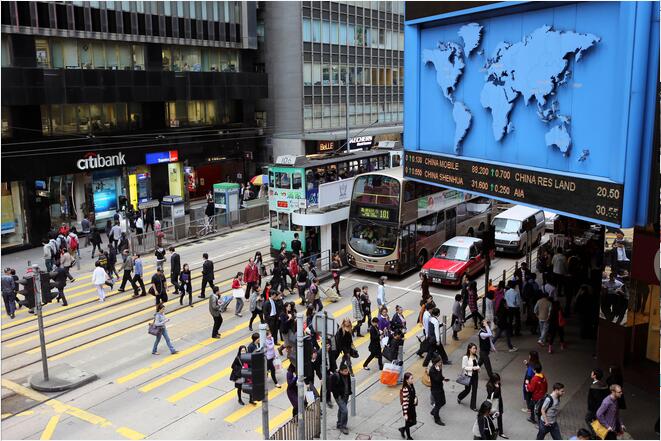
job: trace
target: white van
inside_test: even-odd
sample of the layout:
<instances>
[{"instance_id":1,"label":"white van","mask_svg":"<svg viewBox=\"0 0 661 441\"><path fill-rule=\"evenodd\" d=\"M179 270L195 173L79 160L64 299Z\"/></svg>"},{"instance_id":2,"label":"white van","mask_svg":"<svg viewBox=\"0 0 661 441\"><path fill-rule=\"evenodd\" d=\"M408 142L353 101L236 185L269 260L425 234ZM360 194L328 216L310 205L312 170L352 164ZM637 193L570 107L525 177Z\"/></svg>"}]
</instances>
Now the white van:
<instances>
[{"instance_id":1,"label":"white van","mask_svg":"<svg viewBox=\"0 0 661 441\"><path fill-rule=\"evenodd\" d=\"M529 247L533 247L541 242L541 239L545 231L545 216L542 210L519 205L516 205L511 208L495 216L491 223L495 229L495 244L497 252L518 253L526 254ZM532 244L528 244L528 234L523 228L524 222L529 222L533 225L532 234Z\"/></svg>"}]
</instances>

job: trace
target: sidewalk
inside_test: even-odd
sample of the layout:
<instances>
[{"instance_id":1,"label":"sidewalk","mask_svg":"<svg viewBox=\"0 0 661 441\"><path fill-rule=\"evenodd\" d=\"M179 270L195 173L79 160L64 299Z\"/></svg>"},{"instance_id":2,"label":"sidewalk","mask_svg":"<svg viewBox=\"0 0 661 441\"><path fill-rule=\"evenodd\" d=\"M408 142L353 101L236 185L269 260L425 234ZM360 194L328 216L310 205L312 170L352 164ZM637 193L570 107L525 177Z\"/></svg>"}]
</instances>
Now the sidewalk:
<instances>
[{"instance_id":1,"label":"sidewalk","mask_svg":"<svg viewBox=\"0 0 661 441\"><path fill-rule=\"evenodd\" d=\"M595 366L593 355L594 340L579 340L577 328L571 322L566 329L567 350L550 355L537 345L536 338L526 333L521 337L513 337L513 343L519 348L518 352L509 353L504 341L496 343L498 352L491 355L493 370L502 376L505 433L511 439L535 439L537 428L525 420L529 415L523 412L522 383L525 371L523 361L531 350L538 350L550 387L555 382L563 382L566 392L562 399L559 423L564 440L574 435L579 428L588 426L583 420L587 410L587 393L590 383L589 373ZM461 405L457 405L457 395L464 387L455 382L460 370L461 360L469 341L478 343L474 329L470 326L461 330L459 343L452 341L449 335L446 349L453 364L444 368L444 375L451 380L445 384L446 405L441 409L441 417L447 426L436 425L431 414L430 389L422 384L422 360L414 353L417 349L417 340L413 338L406 341L404 370L413 372L418 399L417 414L418 424L410 430L414 439L473 439L472 429L476 414L469 409L469 395ZM335 428L337 409L329 409L328 420L328 439L399 439L398 427L404 426L399 399L399 386L389 388L379 383L378 373L370 375L369 384L361 386L357 402L356 417L349 417L349 435L344 435ZM625 383L624 388L628 409L620 413L628 432L623 439L659 439L654 432L654 425L659 416L659 398L657 390L644 391ZM486 397L486 372L481 372L477 398L477 407Z\"/></svg>"}]
</instances>

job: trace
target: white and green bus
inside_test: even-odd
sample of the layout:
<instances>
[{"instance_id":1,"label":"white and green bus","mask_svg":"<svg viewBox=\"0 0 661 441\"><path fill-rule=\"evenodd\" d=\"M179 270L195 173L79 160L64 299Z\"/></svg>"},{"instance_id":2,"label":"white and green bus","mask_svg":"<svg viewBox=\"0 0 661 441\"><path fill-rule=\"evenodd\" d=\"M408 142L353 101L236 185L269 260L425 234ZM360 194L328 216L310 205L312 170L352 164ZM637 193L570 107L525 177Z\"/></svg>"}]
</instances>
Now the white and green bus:
<instances>
[{"instance_id":1,"label":"white and green bus","mask_svg":"<svg viewBox=\"0 0 661 441\"><path fill-rule=\"evenodd\" d=\"M279 156L274 164L269 167L269 199L270 221L271 253L277 253L283 244L290 251L294 234L298 232L304 252L320 252L320 227L295 225L292 221L292 213L313 209L318 206L319 185L343 179L349 179L361 173L390 168L393 163L398 164L401 158L401 151L376 150L294 156Z\"/></svg>"}]
</instances>

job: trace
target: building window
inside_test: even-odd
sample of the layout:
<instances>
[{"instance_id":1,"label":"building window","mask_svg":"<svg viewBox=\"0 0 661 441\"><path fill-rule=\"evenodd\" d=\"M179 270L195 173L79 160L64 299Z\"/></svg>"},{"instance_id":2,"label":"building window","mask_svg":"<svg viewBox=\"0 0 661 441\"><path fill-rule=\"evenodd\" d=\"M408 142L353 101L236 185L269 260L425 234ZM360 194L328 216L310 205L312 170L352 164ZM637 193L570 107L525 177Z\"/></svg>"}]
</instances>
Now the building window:
<instances>
[{"instance_id":1,"label":"building window","mask_svg":"<svg viewBox=\"0 0 661 441\"><path fill-rule=\"evenodd\" d=\"M11 128L9 108L5 106L1 106L1 137L4 138L11 136Z\"/></svg>"},{"instance_id":2,"label":"building window","mask_svg":"<svg viewBox=\"0 0 661 441\"><path fill-rule=\"evenodd\" d=\"M331 43L334 44L338 44L339 40L339 24L336 22L332 22L331 25L331 31L330 29L331 35Z\"/></svg>"},{"instance_id":3,"label":"building window","mask_svg":"<svg viewBox=\"0 0 661 441\"><path fill-rule=\"evenodd\" d=\"M3 34L1 38L1 44L2 44L0 52L1 56L1 67L11 66L11 62L9 44L9 39L7 35Z\"/></svg>"},{"instance_id":4,"label":"building window","mask_svg":"<svg viewBox=\"0 0 661 441\"><path fill-rule=\"evenodd\" d=\"M355 26L353 25L348 25L348 34L347 32L348 44L351 45L355 45Z\"/></svg>"},{"instance_id":5,"label":"building window","mask_svg":"<svg viewBox=\"0 0 661 441\"><path fill-rule=\"evenodd\" d=\"M322 84L325 85L330 85L330 70L329 66L325 65L324 65L322 69Z\"/></svg>"},{"instance_id":6,"label":"building window","mask_svg":"<svg viewBox=\"0 0 661 441\"><path fill-rule=\"evenodd\" d=\"M308 42L312 41L312 35L311 24L310 19L305 18L307 19L303 19L303 40L304 42Z\"/></svg>"},{"instance_id":7,"label":"building window","mask_svg":"<svg viewBox=\"0 0 661 441\"><path fill-rule=\"evenodd\" d=\"M303 82L305 86L310 86L312 83L312 64L310 63L304 63L303 66Z\"/></svg>"},{"instance_id":8,"label":"building window","mask_svg":"<svg viewBox=\"0 0 661 441\"><path fill-rule=\"evenodd\" d=\"M126 103L108 103L106 104L55 105L50 106L46 105L41 106L42 133L46 136L54 136L78 133L83 134L110 131L120 128L125 129L127 125ZM139 123L138 112L132 114L134 122ZM138 128L139 124L132 124L131 128Z\"/></svg>"},{"instance_id":9,"label":"building window","mask_svg":"<svg viewBox=\"0 0 661 441\"><path fill-rule=\"evenodd\" d=\"M144 61L144 47L141 45L132 45L132 52L133 70L145 70Z\"/></svg>"},{"instance_id":10,"label":"building window","mask_svg":"<svg viewBox=\"0 0 661 441\"><path fill-rule=\"evenodd\" d=\"M166 110L167 126L172 127L196 126L205 125L214 125L219 123L219 116L217 110L216 102L212 100L206 101L179 101L166 103Z\"/></svg>"},{"instance_id":11,"label":"building window","mask_svg":"<svg viewBox=\"0 0 661 441\"><path fill-rule=\"evenodd\" d=\"M370 47L374 48L378 48L379 31L378 29L372 28L370 32L371 37L370 38Z\"/></svg>"},{"instance_id":12,"label":"building window","mask_svg":"<svg viewBox=\"0 0 661 441\"><path fill-rule=\"evenodd\" d=\"M331 40L330 35L330 23L331 22L323 20L325 21L322 21L322 42L325 43L330 43Z\"/></svg>"},{"instance_id":13,"label":"building window","mask_svg":"<svg viewBox=\"0 0 661 441\"><path fill-rule=\"evenodd\" d=\"M313 42L321 42L321 21L319 20L313 20L312 23L313 38Z\"/></svg>"},{"instance_id":14,"label":"building window","mask_svg":"<svg viewBox=\"0 0 661 441\"><path fill-rule=\"evenodd\" d=\"M51 61L49 43L47 39L40 38L36 38L35 41L36 59L37 67L44 68L51 68Z\"/></svg>"},{"instance_id":15,"label":"building window","mask_svg":"<svg viewBox=\"0 0 661 441\"><path fill-rule=\"evenodd\" d=\"M342 45L346 45L347 43L347 25L342 23L339 24L340 34L340 44Z\"/></svg>"},{"instance_id":16,"label":"building window","mask_svg":"<svg viewBox=\"0 0 661 441\"><path fill-rule=\"evenodd\" d=\"M164 71L171 71L172 69L172 54L170 48L164 47L163 46L162 53L162 67Z\"/></svg>"}]
</instances>

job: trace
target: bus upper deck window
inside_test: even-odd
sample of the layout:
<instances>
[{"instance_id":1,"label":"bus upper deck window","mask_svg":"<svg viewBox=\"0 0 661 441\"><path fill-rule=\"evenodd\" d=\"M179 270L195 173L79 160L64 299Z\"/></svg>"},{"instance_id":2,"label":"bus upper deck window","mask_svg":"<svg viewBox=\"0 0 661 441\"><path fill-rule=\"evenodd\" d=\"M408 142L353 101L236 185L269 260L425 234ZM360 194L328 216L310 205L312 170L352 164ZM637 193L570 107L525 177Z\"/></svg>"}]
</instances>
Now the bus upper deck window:
<instances>
[{"instance_id":1,"label":"bus upper deck window","mask_svg":"<svg viewBox=\"0 0 661 441\"><path fill-rule=\"evenodd\" d=\"M277 188L286 189L290 189L291 185L289 173L283 172L276 172L275 175L275 187Z\"/></svg>"},{"instance_id":2,"label":"bus upper deck window","mask_svg":"<svg viewBox=\"0 0 661 441\"><path fill-rule=\"evenodd\" d=\"M302 187L302 175L300 172L296 172L292 174L292 188L295 189L301 189Z\"/></svg>"}]
</instances>

